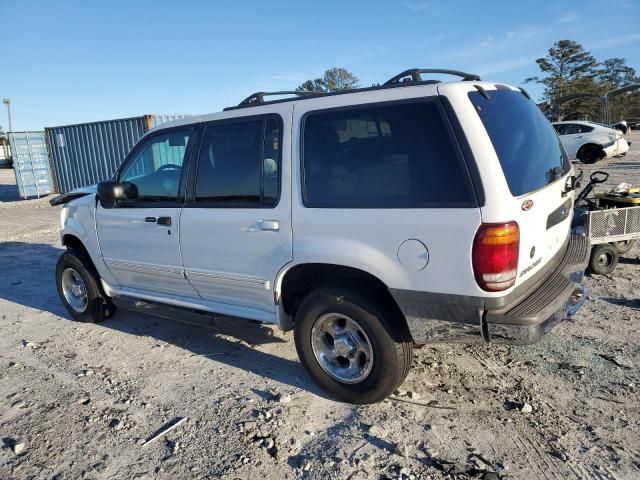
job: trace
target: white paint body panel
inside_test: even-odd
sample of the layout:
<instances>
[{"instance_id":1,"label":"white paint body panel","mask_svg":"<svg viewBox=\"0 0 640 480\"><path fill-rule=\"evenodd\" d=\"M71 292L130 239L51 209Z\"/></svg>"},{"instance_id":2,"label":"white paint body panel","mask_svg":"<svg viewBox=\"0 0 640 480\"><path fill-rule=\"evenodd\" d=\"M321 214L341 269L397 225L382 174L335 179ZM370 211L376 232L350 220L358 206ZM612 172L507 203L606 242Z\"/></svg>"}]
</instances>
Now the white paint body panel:
<instances>
[{"instance_id":1,"label":"white paint body panel","mask_svg":"<svg viewBox=\"0 0 640 480\"><path fill-rule=\"evenodd\" d=\"M97 233L104 261L120 286L197 297L197 293L186 280L180 255L179 240L179 218L180 208L112 208L106 209L98 205L96 215ZM161 217L171 217L171 225L167 226L146 222L145 217Z\"/></svg>"},{"instance_id":2,"label":"white paint body panel","mask_svg":"<svg viewBox=\"0 0 640 480\"><path fill-rule=\"evenodd\" d=\"M90 194L76 199L64 205L61 211L60 216L61 229L60 234L61 241L64 243L64 237L68 235L76 238L82 242L90 256L100 276L110 282L117 282L115 278L104 262L99 246L95 228L95 215L96 209L95 188ZM87 191L91 189L79 189Z\"/></svg>"},{"instance_id":3,"label":"white paint body panel","mask_svg":"<svg viewBox=\"0 0 640 480\"><path fill-rule=\"evenodd\" d=\"M496 89L495 84L484 82L467 83L465 89L459 84L442 84L438 86L439 93L447 96L451 102L473 152L484 188L486 203L481 209L482 222L487 223L499 223L516 220L520 229L520 249L516 283L511 289L500 292L483 292L478 287L477 294L489 297L500 297L512 290L536 273L557 253L564 244L570 233L571 215L561 223L547 230L547 222L548 216L570 198L574 198L574 191L563 197L562 193L567 180L573 173L573 168L557 181L536 191L515 198L511 193L495 150L480 118L469 99L468 93L476 90L473 85L481 85L489 94ZM521 206L527 200L533 200L533 207L525 212ZM530 257L531 247L537 249L534 258Z\"/></svg>"},{"instance_id":4,"label":"white paint body panel","mask_svg":"<svg viewBox=\"0 0 640 480\"><path fill-rule=\"evenodd\" d=\"M203 299L260 310L275 315L273 284L278 271L292 259L291 194L291 151L290 146L292 104L286 104L274 105L261 113L275 113L281 116L283 123L283 145L281 163L281 194L278 204L272 208L184 208L182 212L180 238L184 268L189 281ZM269 222L277 222L277 230L273 229L274 225Z\"/></svg>"},{"instance_id":5,"label":"white paint body panel","mask_svg":"<svg viewBox=\"0 0 640 480\"><path fill-rule=\"evenodd\" d=\"M559 137L568 156L572 160L577 160L577 153L583 145L590 144L594 144L602 146L609 144L615 140L614 144L604 149L607 159L628 152L629 146L621 132L614 129L590 122L584 121L565 121L563 122L554 122L553 125L571 124L584 125L593 128L593 131L584 133L561 135Z\"/></svg>"},{"instance_id":6,"label":"white paint body panel","mask_svg":"<svg viewBox=\"0 0 640 480\"><path fill-rule=\"evenodd\" d=\"M491 92L496 86L486 82L457 82L448 84L398 87L234 110L171 122L153 130L221 119L278 112L284 121L281 193L279 204L274 209L206 208L145 209L141 208L97 209L97 239L92 217L74 214L87 230L83 237L102 277L114 293L276 323L281 314L274 302L284 272L296 264L325 263L359 268L376 276L390 288L481 297L500 297L510 292L484 292L475 282L471 259L473 240L480 224L517 221L522 232L517 286L541 269L559 249L569 235L570 217L547 231L546 224L548 215L574 194L562 198L565 182L571 171L551 185L521 197L512 196L490 139L468 96L476 83ZM475 159L484 191L485 203L481 208L447 209L331 209L305 208L302 202L300 153L300 121L305 113L318 109L424 97L445 95L453 106ZM424 243L428 252L428 264L417 272L403 267L398 258L398 247L409 238ZM167 227L143 221L148 216L171 216L173 226ZM277 220L279 231L260 230L260 220ZM523 273L533 260L528 256L533 245L541 259L538 265ZM529 211L522 210L524 200L532 200L535 206Z\"/></svg>"},{"instance_id":7,"label":"white paint body panel","mask_svg":"<svg viewBox=\"0 0 640 480\"><path fill-rule=\"evenodd\" d=\"M475 281L471 261L471 248L476 231L481 222L480 209L325 209L304 207L302 200L300 161L295 161L293 165L293 252L294 264L311 263L337 264L361 269L374 275L391 288L466 295L479 294L480 290ZM380 91L358 93L350 95L311 99L296 104L294 111L294 125L298 126L303 116L310 111L334 107L434 96L438 93L433 84L420 87L400 87L385 91L381 99ZM429 264L420 271L410 271L401 265L397 254L399 246L407 239L417 239L425 245L429 253ZM300 128L294 128L294 151L300 152Z\"/></svg>"}]
</instances>

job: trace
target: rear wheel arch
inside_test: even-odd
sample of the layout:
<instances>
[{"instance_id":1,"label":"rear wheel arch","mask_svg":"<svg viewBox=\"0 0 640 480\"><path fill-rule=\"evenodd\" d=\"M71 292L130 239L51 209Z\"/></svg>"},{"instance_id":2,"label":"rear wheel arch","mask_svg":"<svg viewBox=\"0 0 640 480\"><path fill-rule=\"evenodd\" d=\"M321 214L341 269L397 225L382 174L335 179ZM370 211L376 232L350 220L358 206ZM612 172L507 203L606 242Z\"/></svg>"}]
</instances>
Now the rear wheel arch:
<instances>
[{"instance_id":1,"label":"rear wheel arch","mask_svg":"<svg viewBox=\"0 0 640 480\"><path fill-rule=\"evenodd\" d=\"M336 287L352 289L374 301L382 303L406 323L405 318L386 284L377 277L361 269L342 265L322 263L304 263L293 266L286 270L276 282L276 299L283 307L286 313L294 317L297 310L301 303L308 294L317 289L329 287Z\"/></svg>"},{"instance_id":2,"label":"rear wheel arch","mask_svg":"<svg viewBox=\"0 0 640 480\"><path fill-rule=\"evenodd\" d=\"M600 160L606 157L606 153L601 145L594 143L585 143L579 147L576 153L576 158L583 162L590 160L588 157L587 159L585 153L591 150L599 152L599 157L589 163L594 163L595 161Z\"/></svg>"}]
</instances>

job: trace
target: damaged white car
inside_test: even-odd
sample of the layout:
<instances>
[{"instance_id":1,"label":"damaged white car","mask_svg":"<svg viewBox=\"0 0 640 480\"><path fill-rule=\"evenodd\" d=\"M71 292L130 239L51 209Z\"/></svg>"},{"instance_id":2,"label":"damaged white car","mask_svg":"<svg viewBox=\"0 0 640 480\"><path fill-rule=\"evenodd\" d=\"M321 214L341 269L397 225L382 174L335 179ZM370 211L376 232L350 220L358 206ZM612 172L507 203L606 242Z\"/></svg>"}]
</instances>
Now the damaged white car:
<instances>
[{"instance_id":1,"label":"damaged white car","mask_svg":"<svg viewBox=\"0 0 640 480\"><path fill-rule=\"evenodd\" d=\"M597 123L585 121L565 121L552 123L570 160L578 160L586 164L593 164L600 160L626 154L630 146L621 131Z\"/></svg>"}]
</instances>

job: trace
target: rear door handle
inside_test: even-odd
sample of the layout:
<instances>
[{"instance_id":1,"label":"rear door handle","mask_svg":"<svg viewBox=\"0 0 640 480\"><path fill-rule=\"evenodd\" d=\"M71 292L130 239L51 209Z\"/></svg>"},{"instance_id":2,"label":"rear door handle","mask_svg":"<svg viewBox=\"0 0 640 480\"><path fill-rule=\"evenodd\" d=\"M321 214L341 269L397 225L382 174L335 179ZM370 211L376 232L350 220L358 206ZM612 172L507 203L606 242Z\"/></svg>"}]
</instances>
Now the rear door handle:
<instances>
[{"instance_id":1,"label":"rear door handle","mask_svg":"<svg viewBox=\"0 0 640 480\"><path fill-rule=\"evenodd\" d=\"M145 217L145 222L150 223L156 223L159 225L170 226L171 224L171 217L153 217L149 216L151 217Z\"/></svg>"},{"instance_id":2,"label":"rear door handle","mask_svg":"<svg viewBox=\"0 0 640 480\"><path fill-rule=\"evenodd\" d=\"M275 220L261 220L260 222L260 226L261 230L266 231L279 231L279 221Z\"/></svg>"}]
</instances>

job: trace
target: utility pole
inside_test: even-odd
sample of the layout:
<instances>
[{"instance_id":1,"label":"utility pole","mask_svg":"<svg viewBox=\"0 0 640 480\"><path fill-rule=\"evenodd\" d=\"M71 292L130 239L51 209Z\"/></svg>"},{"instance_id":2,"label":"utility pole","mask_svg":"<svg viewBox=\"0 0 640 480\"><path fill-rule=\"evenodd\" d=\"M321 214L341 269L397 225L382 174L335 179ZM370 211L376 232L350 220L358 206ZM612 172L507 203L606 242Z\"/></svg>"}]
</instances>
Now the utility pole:
<instances>
[{"instance_id":1,"label":"utility pole","mask_svg":"<svg viewBox=\"0 0 640 480\"><path fill-rule=\"evenodd\" d=\"M11 132L13 131L12 128L11 105L11 100L7 98L3 98L3 103L7 106L8 116L8 131Z\"/></svg>"}]
</instances>

